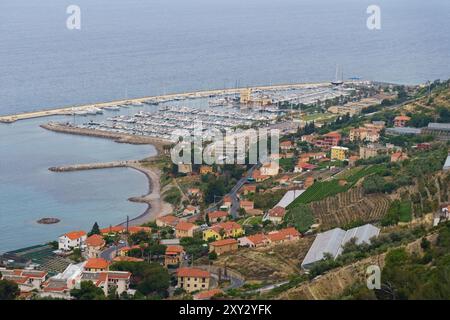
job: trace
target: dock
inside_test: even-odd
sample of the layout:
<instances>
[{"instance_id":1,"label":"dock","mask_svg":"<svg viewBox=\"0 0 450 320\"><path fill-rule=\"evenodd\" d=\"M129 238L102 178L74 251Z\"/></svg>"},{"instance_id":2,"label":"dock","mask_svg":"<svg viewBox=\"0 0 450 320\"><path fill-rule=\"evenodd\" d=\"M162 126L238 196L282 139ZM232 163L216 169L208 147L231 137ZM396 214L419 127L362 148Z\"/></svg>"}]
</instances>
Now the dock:
<instances>
[{"instance_id":1,"label":"dock","mask_svg":"<svg viewBox=\"0 0 450 320\"><path fill-rule=\"evenodd\" d=\"M70 172L79 171L92 170L101 169L118 168L122 168L138 164L138 161L131 160L129 161L116 161L100 163L82 164L71 165L54 167L50 167L49 170L53 172Z\"/></svg>"},{"instance_id":2,"label":"dock","mask_svg":"<svg viewBox=\"0 0 450 320\"><path fill-rule=\"evenodd\" d=\"M215 95L229 95L241 93L242 90L260 90L267 91L300 89L304 88L327 85L330 83L321 82L323 83L312 83L288 84L265 86L259 86L248 88L219 89L211 90L182 93L175 93L166 95L154 96L149 96L140 98L126 99L107 102L97 103L82 105L67 106L59 108L10 115L0 116L0 123L13 123L17 121L42 117L69 115L73 114L75 112L86 111L93 108L103 109L112 105L130 104L137 103L143 103L146 101L155 99L166 100L177 98L183 98L187 99L192 97L199 98L206 98Z\"/></svg>"}]
</instances>

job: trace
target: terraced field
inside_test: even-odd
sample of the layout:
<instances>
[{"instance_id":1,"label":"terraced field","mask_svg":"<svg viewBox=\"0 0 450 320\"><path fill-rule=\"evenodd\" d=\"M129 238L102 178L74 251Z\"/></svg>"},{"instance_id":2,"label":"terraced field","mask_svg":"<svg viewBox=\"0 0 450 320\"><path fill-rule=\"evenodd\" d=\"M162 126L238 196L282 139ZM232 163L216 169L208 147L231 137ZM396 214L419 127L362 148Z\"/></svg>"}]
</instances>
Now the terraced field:
<instances>
[{"instance_id":1,"label":"terraced field","mask_svg":"<svg viewBox=\"0 0 450 320\"><path fill-rule=\"evenodd\" d=\"M328 181L321 182L317 182L309 188L290 205L289 208L297 207L300 204L306 204L324 199L331 196L348 191L351 188L361 179L366 176L376 173L383 169L383 165L374 165L365 167L359 170L355 170L345 177L346 184L340 184L339 179L335 179Z\"/></svg>"},{"instance_id":2,"label":"terraced field","mask_svg":"<svg viewBox=\"0 0 450 320\"><path fill-rule=\"evenodd\" d=\"M329 229L333 227L345 225L355 221L372 222L379 220L388 210L390 203L390 199L386 196L381 194L371 195L363 195L363 191L362 188L353 188L348 191L323 200L310 203L309 205L316 219L318 219L323 229Z\"/></svg>"}]
</instances>

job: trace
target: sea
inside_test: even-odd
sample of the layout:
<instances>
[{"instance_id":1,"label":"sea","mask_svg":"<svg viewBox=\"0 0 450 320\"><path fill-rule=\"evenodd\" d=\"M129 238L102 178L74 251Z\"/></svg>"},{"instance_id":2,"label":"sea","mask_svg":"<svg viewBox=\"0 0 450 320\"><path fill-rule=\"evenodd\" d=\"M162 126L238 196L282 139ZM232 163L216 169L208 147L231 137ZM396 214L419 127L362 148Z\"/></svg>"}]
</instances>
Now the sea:
<instances>
[{"instance_id":1,"label":"sea","mask_svg":"<svg viewBox=\"0 0 450 320\"><path fill-rule=\"evenodd\" d=\"M344 79L355 78L405 84L416 84L450 77L450 1L442 0L129 0L1 0L0 5L0 115L127 98L209 89L306 82L329 81L334 79L336 66L340 65ZM10 124L0 124L0 252L53 240L62 233L78 229L88 230L95 221L104 226L120 223L128 216L137 216L145 210L145 205L127 202L128 197L145 194L149 188L145 176L130 169L116 169L56 174L48 171L48 167L65 164L142 158L156 153L152 146L131 146L100 139L53 133L38 127L50 119L34 119ZM368 7L374 5L380 9L380 30L367 28ZM61 218L61 223L53 225L38 225L35 220L47 216ZM67 20L80 22L80 29L69 29ZM80 12L79 19L73 20L73 5Z\"/></svg>"}]
</instances>

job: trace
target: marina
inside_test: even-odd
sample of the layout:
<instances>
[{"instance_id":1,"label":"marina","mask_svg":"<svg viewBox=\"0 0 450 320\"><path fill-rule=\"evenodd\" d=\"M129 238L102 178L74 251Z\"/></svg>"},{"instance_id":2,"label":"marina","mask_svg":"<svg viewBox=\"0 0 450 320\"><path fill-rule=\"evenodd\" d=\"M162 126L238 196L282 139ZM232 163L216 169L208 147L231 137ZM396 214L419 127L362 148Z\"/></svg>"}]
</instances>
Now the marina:
<instances>
[{"instance_id":1,"label":"marina","mask_svg":"<svg viewBox=\"0 0 450 320\"><path fill-rule=\"evenodd\" d=\"M136 100L86 108L82 110L72 110L68 115L73 117L70 121L63 123L66 128L89 130L93 131L155 138L173 142L176 138L171 135L182 130L187 130L192 134L195 127L201 123L205 136L214 134L214 130L232 130L238 128L248 128L258 126L265 126L275 124L280 117L286 115L287 111L279 108L280 104L286 102L300 104L307 106L315 103L349 95L353 89L342 87L338 89L330 84L323 83L314 85L308 84L301 85L238 89L231 91L224 90L220 92L194 93L150 98L137 101Z\"/></svg>"}]
</instances>

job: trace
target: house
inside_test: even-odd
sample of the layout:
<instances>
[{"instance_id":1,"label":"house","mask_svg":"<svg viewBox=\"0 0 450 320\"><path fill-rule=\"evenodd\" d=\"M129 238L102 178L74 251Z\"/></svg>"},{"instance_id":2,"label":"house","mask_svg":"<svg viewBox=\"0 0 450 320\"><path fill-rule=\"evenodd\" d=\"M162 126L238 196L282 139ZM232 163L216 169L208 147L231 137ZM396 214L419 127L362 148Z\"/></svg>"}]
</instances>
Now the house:
<instances>
[{"instance_id":1,"label":"house","mask_svg":"<svg viewBox=\"0 0 450 320\"><path fill-rule=\"evenodd\" d=\"M378 156L387 152L387 148L377 144L370 144L366 146L361 146L359 149L359 157L362 159L367 159L369 158Z\"/></svg>"},{"instance_id":2,"label":"house","mask_svg":"<svg viewBox=\"0 0 450 320\"><path fill-rule=\"evenodd\" d=\"M178 266L183 261L185 254L185 252L182 246L178 245L169 245L171 246L167 246L165 253L165 263L164 263L166 267L171 266Z\"/></svg>"},{"instance_id":3,"label":"house","mask_svg":"<svg viewBox=\"0 0 450 320\"><path fill-rule=\"evenodd\" d=\"M410 117L401 115L394 118L394 126L397 127L405 127L407 122L411 120L411 118Z\"/></svg>"},{"instance_id":4,"label":"house","mask_svg":"<svg viewBox=\"0 0 450 320\"><path fill-rule=\"evenodd\" d=\"M269 240L271 244L278 244L291 241L299 240L301 235L295 228L291 227L287 228L276 231L268 232L267 237Z\"/></svg>"},{"instance_id":5,"label":"house","mask_svg":"<svg viewBox=\"0 0 450 320\"><path fill-rule=\"evenodd\" d=\"M376 142L378 141L380 137L379 130L375 129L371 129L366 127L361 127L359 128L351 129L349 133L349 140L352 142L361 141Z\"/></svg>"},{"instance_id":6,"label":"house","mask_svg":"<svg viewBox=\"0 0 450 320\"><path fill-rule=\"evenodd\" d=\"M260 171L261 175L266 176L274 176L278 175L279 171L279 166L278 162L274 162L273 161L266 163L261 167Z\"/></svg>"},{"instance_id":7,"label":"house","mask_svg":"<svg viewBox=\"0 0 450 320\"><path fill-rule=\"evenodd\" d=\"M132 273L125 271L119 271L97 272L91 272L87 271L82 273L81 278L79 283L85 281L89 281L95 284L96 287L101 288L106 297L111 290L115 290L116 294L120 295L123 293L128 291L131 277Z\"/></svg>"},{"instance_id":8,"label":"house","mask_svg":"<svg viewBox=\"0 0 450 320\"><path fill-rule=\"evenodd\" d=\"M129 252L129 251L137 249L141 249L142 248L138 245L134 245L130 247L128 246L122 247L118 249L117 254L119 256L127 256Z\"/></svg>"},{"instance_id":9,"label":"house","mask_svg":"<svg viewBox=\"0 0 450 320\"><path fill-rule=\"evenodd\" d=\"M58 242L58 249L61 250L65 251L69 251L75 248L80 248L80 249L84 247L84 243L87 238L87 235L85 231L74 231L65 234L59 237Z\"/></svg>"},{"instance_id":10,"label":"house","mask_svg":"<svg viewBox=\"0 0 450 320\"><path fill-rule=\"evenodd\" d=\"M257 189L256 185L244 185L242 189L242 191L243 195L247 195L249 194L256 193Z\"/></svg>"},{"instance_id":11,"label":"house","mask_svg":"<svg viewBox=\"0 0 450 320\"><path fill-rule=\"evenodd\" d=\"M128 228L128 232L129 234L133 234L141 232L147 233L151 233L152 231L151 227L133 226L129 226Z\"/></svg>"},{"instance_id":12,"label":"house","mask_svg":"<svg viewBox=\"0 0 450 320\"><path fill-rule=\"evenodd\" d=\"M210 252L214 252L218 255L220 255L229 252L237 251L238 249L238 241L232 238L227 238L229 239L224 239L215 241L210 243L209 246L209 250Z\"/></svg>"},{"instance_id":13,"label":"house","mask_svg":"<svg viewBox=\"0 0 450 320\"><path fill-rule=\"evenodd\" d=\"M178 172L181 173L188 174L192 172L192 164L188 164L180 163L178 165Z\"/></svg>"},{"instance_id":14,"label":"house","mask_svg":"<svg viewBox=\"0 0 450 320\"><path fill-rule=\"evenodd\" d=\"M240 208L241 208L247 211L250 210L254 209L254 203L253 201L241 200L240 203Z\"/></svg>"},{"instance_id":15,"label":"house","mask_svg":"<svg viewBox=\"0 0 450 320\"><path fill-rule=\"evenodd\" d=\"M85 243L86 247L85 255L89 258L98 258L104 247L106 243L102 236L100 235L94 234L86 239Z\"/></svg>"},{"instance_id":16,"label":"house","mask_svg":"<svg viewBox=\"0 0 450 320\"><path fill-rule=\"evenodd\" d=\"M195 300L209 300L216 296L224 294L222 293L224 292L220 289L216 288L216 289L209 290L200 292L194 295L193 298Z\"/></svg>"},{"instance_id":17,"label":"house","mask_svg":"<svg viewBox=\"0 0 450 320\"><path fill-rule=\"evenodd\" d=\"M267 175L263 175L261 172L261 170L254 170L252 176L253 179L257 182L262 182L271 178Z\"/></svg>"},{"instance_id":18,"label":"house","mask_svg":"<svg viewBox=\"0 0 450 320\"><path fill-rule=\"evenodd\" d=\"M263 219L264 221L268 220L275 224L281 223L286 213L286 209L280 206L277 206L269 210L265 217Z\"/></svg>"},{"instance_id":19,"label":"house","mask_svg":"<svg viewBox=\"0 0 450 320\"><path fill-rule=\"evenodd\" d=\"M342 161L346 159L349 149L345 147L337 146L333 146L331 149L331 159L335 160L339 160Z\"/></svg>"},{"instance_id":20,"label":"house","mask_svg":"<svg viewBox=\"0 0 450 320\"><path fill-rule=\"evenodd\" d=\"M240 236L244 234L244 230L241 225L233 221L228 221L226 222L222 222L214 225L207 229L203 231L203 240L206 241L211 240L209 239L220 240L226 238L231 238L229 237L235 238Z\"/></svg>"},{"instance_id":21,"label":"house","mask_svg":"<svg viewBox=\"0 0 450 320\"><path fill-rule=\"evenodd\" d=\"M183 267L185 268L179 268L177 272L177 278L178 280L177 287L183 289L189 293L202 290L208 290L210 284L211 274L207 271L197 268L189 268Z\"/></svg>"},{"instance_id":22,"label":"house","mask_svg":"<svg viewBox=\"0 0 450 320\"><path fill-rule=\"evenodd\" d=\"M200 197L202 194L200 189L198 188L189 188L187 191L188 196L193 197Z\"/></svg>"},{"instance_id":23,"label":"house","mask_svg":"<svg viewBox=\"0 0 450 320\"><path fill-rule=\"evenodd\" d=\"M111 226L107 228L100 229L100 233L103 235L106 235L113 236L117 234L121 234L121 233L125 232L125 227L121 226Z\"/></svg>"},{"instance_id":24,"label":"house","mask_svg":"<svg viewBox=\"0 0 450 320\"><path fill-rule=\"evenodd\" d=\"M272 244L276 244L283 243L291 241L299 240L301 235L295 228L287 228L276 231L273 231L267 234L257 234L245 237L240 238L238 239L240 247L241 246L251 247L250 248L267 246Z\"/></svg>"},{"instance_id":25,"label":"house","mask_svg":"<svg viewBox=\"0 0 450 320\"><path fill-rule=\"evenodd\" d=\"M255 247L259 247L266 246L270 241L266 236L265 234L254 234L256 235L245 236L247 237L242 237L238 239L239 243L239 246L254 248Z\"/></svg>"},{"instance_id":26,"label":"house","mask_svg":"<svg viewBox=\"0 0 450 320\"><path fill-rule=\"evenodd\" d=\"M195 215L196 214L199 212L198 207L192 206L193 205L188 205L183 211L183 216Z\"/></svg>"},{"instance_id":27,"label":"house","mask_svg":"<svg viewBox=\"0 0 450 320\"><path fill-rule=\"evenodd\" d=\"M35 290L41 290L41 286L45 281L47 276L47 272L36 270L28 270L18 269L12 270L0 269L1 279L10 281L15 282L18 286L21 292L29 292Z\"/></svg>"},{"instance_id":28,"label":"house","mask_svg":"<svg viewBox=\"0 0 450 320\"><path fill-rule=\"evenodd\" d=\"M351 166L355 166L357 161L360 159L359 156L350 156L348 160L349 160L349 165Z\"/></svg>"},{"instance_id":29,"label":"house","mask_svg":"<svg viewBox=\"0 0 450 320\"><path fill-rule=\"evenodd\" d=\"M284 142L280 142L279 146L282 151L288 151L294 148L294 145L292 141L282 141Z\"/></svg>"},{"instance_id":30,"label":"house","mask_svg":"<svg viewBox=\"0 0 450 320\"><path fill-rule=\"evenodd\" d=\"M203 165L201 166L199 171L201 175L205 175L208 174L213 173L213 167L211 166L205 165Z\"/></svg>"},{"instance_id":31,"label":"house","mask_svg":"<svg viewBox=\"0 0 450 320\"><path fill-rule=\"evenodd\" d=\"M175 228L175 232L176 238L183 238L188 237L192 238L194 235L194 231L198 229L200 227L192 223L182 221L178 223Z\"/></svg>"},{"instance_id":32,"label":"house","mask_svg":"<svg viewBox=\"0 0 450 320\"><path fill-rule=\"evenodd\" d=\"M316 135L315 134L311 134L309 135L304 135L301 137L301 141L303 142L307 142L308 143L313 144L316 138Z\"/></svg>"},{"instance_id":33,"label":"house","mask_svg":"<svg viewBox=\"0 0 450 320\"><path fill-rule=\"evenodd\" d=\"M317 168L317 166L309 163L300 162L295 166L294 171L295 173L308 172L313 170Z\"/></svg>"},{"instance_id":34,"label":"house","mask_svg":"<svg viewBox=\"0 0 450 320\"><path fill-rule=\"evenodd\" d=\"M399 162L408 159L408 157L406 153L402 152L396 152L391 155L391 162Z\"/></svg>"},{"instance_id":35,"label":"house","mask_svg":"<svg viewBox=\"0 0 450 320\"><path fill-rule=\"evenodd\" d=\"M323 140L325 141L326 145L331 146L337 146L342 138L341 134L337 132L331 132L329 133L328 133L323 136Z\"/></svg>"},{"instance_id":36,"label":"house","mask_svg":"<svg viewBox=\"0 0 450 320\"><path fill-rule=\"evenodd\" d=\"M229 197L228 195L223 198L223 207L227 208L227 209L231 208L232 203L232 199L230 195Z\"/></svg>"},{"instance_id":37,"label":"house","mask_svg":"<svg viewBox=\"0 0 450 320\"><path fill-rule=\"evenodd\" d=\"M156 220L156 225L159 227L174 227L178 224L179 220L179 218L173 215L167 215L159 217Z\"/></svg>"},{"instance_id":38,"label":"house","mask_svg":"<svg viewBox=\"0 0 450 320\"><path fill-rule=\"evenodd\" d=\"M212 211L214 212L210 212L207 214L210 223L216 223L226 221L228 218L228 213L224 211Z\"/></svg>"},{"instance_id":39,"label":"house","mask_svg":"<svg viewBox=\"0 0 450 320\"><path fill-rule=\"evenodd\" d=\"M90 272L94 272L107 271L109 268L109 262L106 260L102 258L91 258L87 260L84 266L84 270Z\"/></svg>"}]
</instances>

